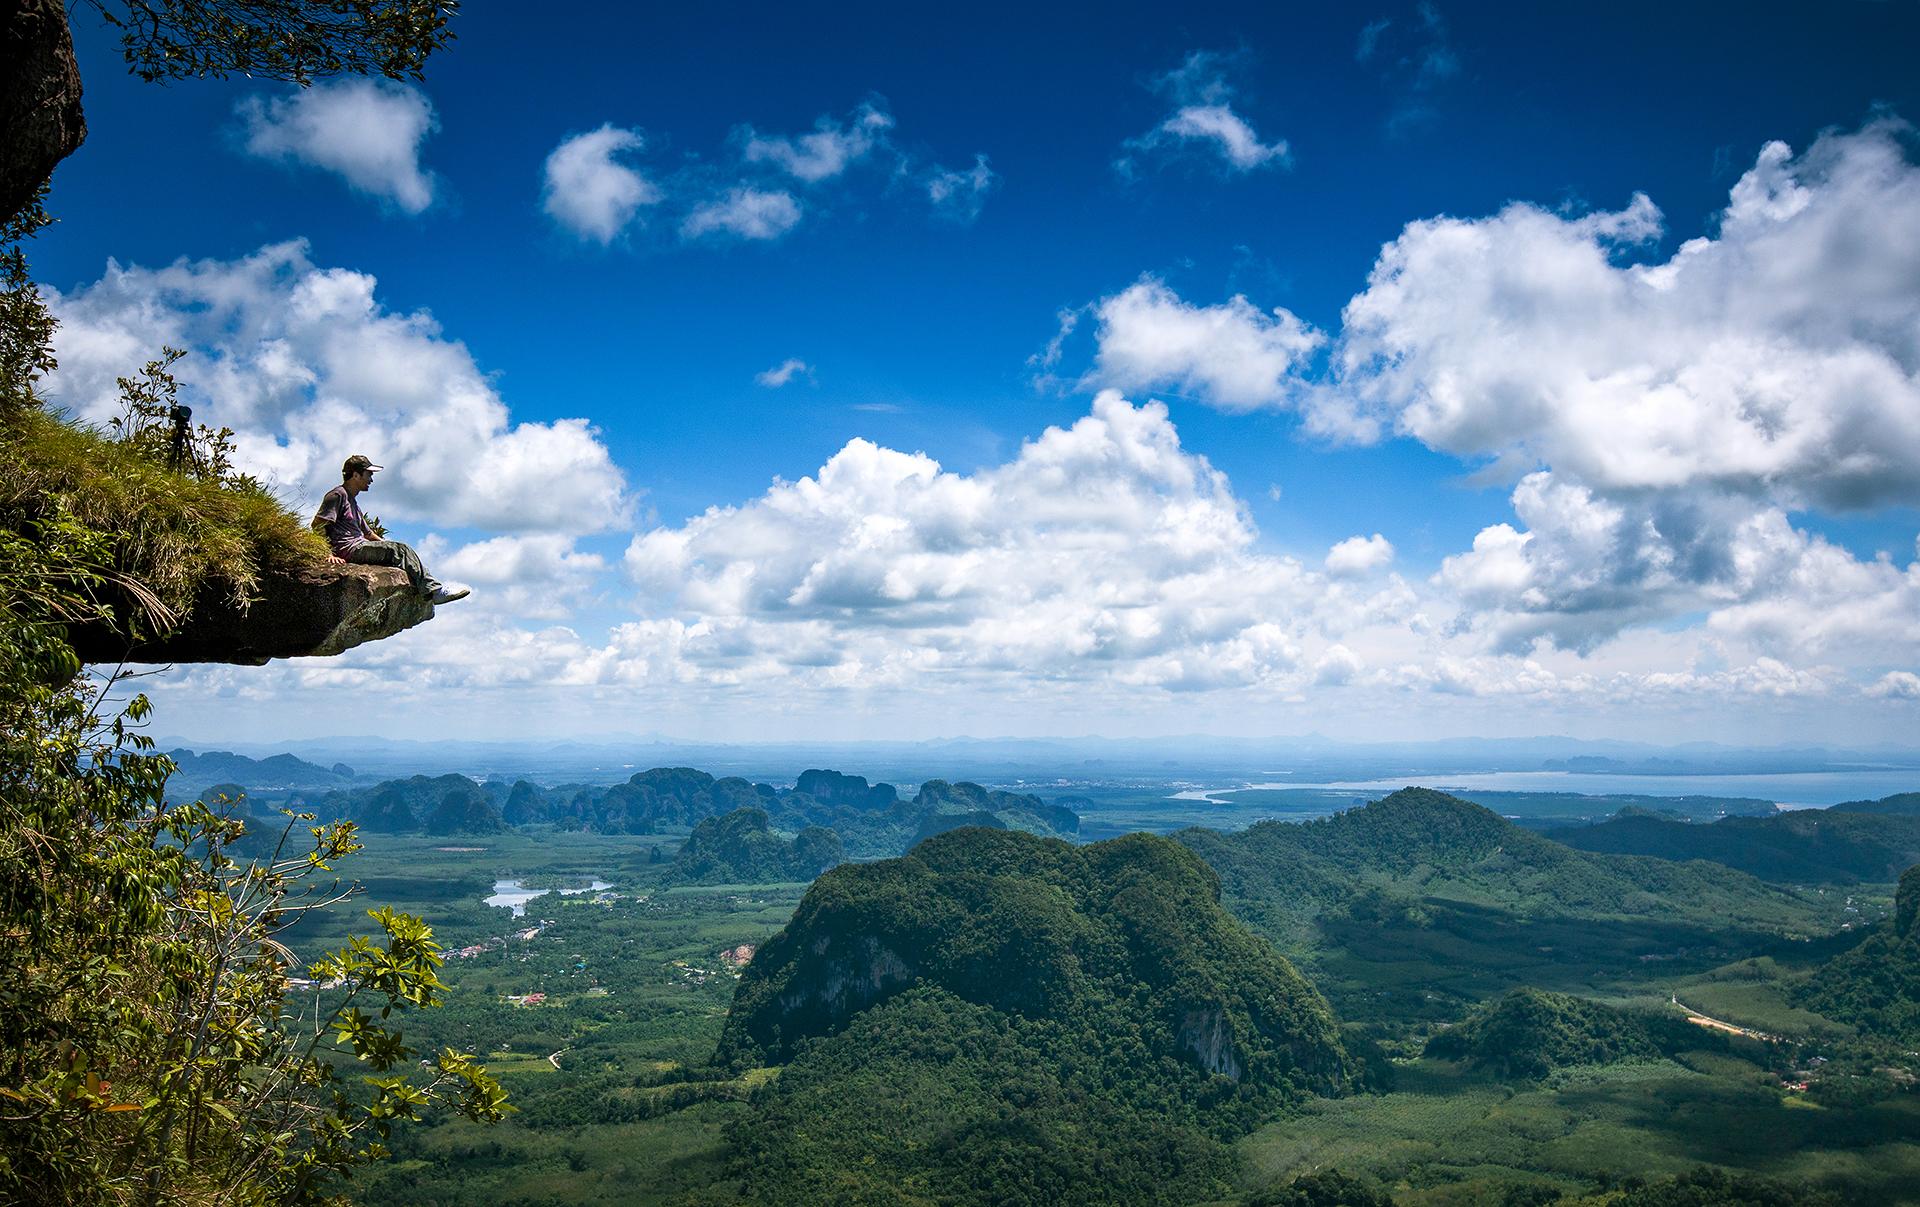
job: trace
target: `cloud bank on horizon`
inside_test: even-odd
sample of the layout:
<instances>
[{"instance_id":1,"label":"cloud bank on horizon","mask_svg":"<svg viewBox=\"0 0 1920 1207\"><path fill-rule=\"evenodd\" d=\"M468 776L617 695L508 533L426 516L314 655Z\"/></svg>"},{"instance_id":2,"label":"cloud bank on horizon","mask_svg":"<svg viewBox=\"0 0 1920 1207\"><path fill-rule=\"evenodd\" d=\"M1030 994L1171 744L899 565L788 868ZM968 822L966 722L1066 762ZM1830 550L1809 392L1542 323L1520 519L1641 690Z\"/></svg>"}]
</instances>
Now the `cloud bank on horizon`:
<instances>
[{"instance_id":1,"label":"cloud bank on horizon","mask_svg":"<svg viewBox=\"0 0 1920 1207\"><path fill-rule=\"evenodd\" d=\"M1130 702L1348 700L1355 711L1437 699L1553 700L1602 711L1740 699L1920 702L1920 543L1863 557L1824 536L1816 519L1920 503L1920 181L1903 124L1883 118L1794 151L1769 142L1732 187L1711 232L1653 259L1665 220L1651 197L1584 213L1516 201L1482 217L1418 217L1387 242L1330 330L1238 291L1224 301L1188 300L1155 271L1065 314L1040 367L1092 397L1083 417L1022 434L1018 449L967 470L858 437L797 478L669 522L639 522L640 495L587 415L520 421L485 368L425 310L389 309L371 273L318 263L303 241L272 243L242 257L122 267L49 299L62 324L51 394L83 419L112 414L115 379L166 343L195 350L178 372L205 419L237 430L241 460L303 509L332 481L347 452L378 449L390 469L369 507L413 528L438 567L489 588L419 633L316 667L188 671L184 683L248 694L293 682L312 687L650 689L671 700L732 699L756 690L798 711L893 693L989 714L1002 697L1121 710ZM983 154L956 170L907 149L877 97L794 134L739 124L718 149L668 162L649 133L609 122L562 138L539 168L538 210L563 235L605 248L636 239L775 244L831 208L904 197L942 217L971 222L1000 182ZM1165 397L1236 415L1285 414L1302 440L1354 447L1406 441L1511 484L1510 513L1423 571L1407 565L1404 534L1357 515L1350 535L1319 548L1273 548L1229 476L1182 439ZM356 81L239 106L248 154L323 170L411 215L426 212L439 194L419 156L439 118L416 88ZM1121 147L1120 172L1194 156L1230 178L1291 166L1289 142L1256 132L1230 83L1232 60L1198 51L1150 86L1169 111ZM1391 36L1415 37L1400 86L1422 97L1460 69L1435 11L1401 31L1368 25L1355 59L1374 65ZM809 361L789 356L753 379L771 391L814 375ZM1072 368L1068 351L1082 323L1093 348Z\"/></svg>"}]
</instances>

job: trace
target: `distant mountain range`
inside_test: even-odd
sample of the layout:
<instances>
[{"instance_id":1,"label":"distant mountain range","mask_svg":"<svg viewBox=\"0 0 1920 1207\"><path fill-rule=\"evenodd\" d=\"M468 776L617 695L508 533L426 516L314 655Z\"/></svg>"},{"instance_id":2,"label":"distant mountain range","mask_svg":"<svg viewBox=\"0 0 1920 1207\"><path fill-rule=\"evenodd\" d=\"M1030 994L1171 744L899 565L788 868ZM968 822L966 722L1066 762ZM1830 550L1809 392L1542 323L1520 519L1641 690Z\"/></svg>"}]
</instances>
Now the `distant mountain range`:
<instances>
[{"instance_id":1,"label":"distant mountain range","mask_svg":"<svg viewBox=\"0 0 1920 1207\"><path fill-rule=\"evenodd\" d=\"M1920 793L1907 793L1874 801L1850 802L1819 810L1800 810L1763 817L1730 817L1705 825L1640 814L1622 815L1602 824L1548 830L1549 838L1584 851L1655 857L1668 860L1708 860L1774 881L1804 883L1891 882L1920 860Z\"/></svg>"},{"instance_id":2,"label":"distant mountain range","mask_svg":"<svg viewBox=\"0 0 1920 1207\"><path fill-rule=\"evenodd\" d=\"M1920 749L1748 748L1699 743L1672 745L1551 737L1360 743L1313 737L1244 739L1197 735L1138 738L1000 739L955 738L920 741L732 743L679 741L655 734L548 742L399 741L377 737L308 739L264 744L221 742L220 746L259 756L288 752L324 766L341 760L378 779L455 771L481 778L527 778L542 782L614 782L645 766L691 765L756 779L772 779L797 766L828 764L858 770L869 777L911 783L935 773L1005 781L1025 776L1179 774L1332 780L1503 771L1584 771L1603 774L1762 774L1847 771L1875 767L1913 769L1920 781ZM199 748L207 744L181 739L175 745Z\"/></svg>"},{"instance_id":3,"label":"distant mountain range","mask_svg":"<svg viewBox=\"0 0 1920 1207\"><path fill-rule=\"evenodd\" d=\"M423 832L440 835L492 833L513 826L541 825L611 834L648 834L688 827L745 810L757 813L767 826L796 835L817 828L834 834L834 849L858 857L896 856L924 837L963 826L1021 830L1049 836L1076 834L1080 819L1074 811L1029 795L990 790L969 782L926 781L912 798L903 798L894 787L828 770L805 770L789 790L681 766L640 771L619 784L543 787L526 780L480 782L461 775L417 776L347 789L295 793L289 802L324 818L347 818L374 832ZM759 866L763 855L733 851L724 843L713 848L714 866L694 874L702 879L737 857ZM732 847L748 841L752 825L735 833Z\"/></svg>"},{"instance_id":4,"label":"distant mountain range","mask_svg":"<svg viewBox=\"0 0 1920 1207\"><path fill-rule=\"evenodd\" d=\"M1541 916L1689 918L1712 922L1735 916L1755 925L1798 923L1807 915L1796 897L1742 873L1714 865L1578 850L1521 827L1482 806L1430 789L1409 787L1360 808L1319 820L1298 823L1264 822L1234 834L1192 828L1177 835L1222 875L1225 895L1235 908L1301 925L1322 909L1351 902L1368 891L1497 907L1521 915Z\"/></svg>"},{"instance_id":5,"label":"distant mountain range","mask_svg":"<svg viewBox=\"0 0 1920 1207\"><path fill-rule=\"evenodd\" d=\"M234 784L257 793L291 790L339 789L355 783L360 779L354 768L344 763L322 766L285 752L257 758L222 750L199 752L182 747L167 752L177 768L167 787L171 799L190 800L212 786Z\"/></svg>"}]
</instances>

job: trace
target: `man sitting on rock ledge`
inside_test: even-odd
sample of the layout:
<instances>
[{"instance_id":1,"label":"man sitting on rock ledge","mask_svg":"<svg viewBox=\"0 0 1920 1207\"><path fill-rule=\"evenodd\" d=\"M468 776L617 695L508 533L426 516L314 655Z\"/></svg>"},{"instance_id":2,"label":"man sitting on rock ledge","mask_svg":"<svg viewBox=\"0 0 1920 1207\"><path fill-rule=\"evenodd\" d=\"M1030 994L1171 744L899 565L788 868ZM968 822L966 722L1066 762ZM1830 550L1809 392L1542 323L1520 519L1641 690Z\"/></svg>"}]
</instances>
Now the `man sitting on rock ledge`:
<instances>
[{"instance_id":1,"label":"man sitting on rock ledge","mask_svg":"<svg viewBox=\"0 0 1920 1207\"><path fill-rule=\"evenodd\" d=\"M356 496L371 486L374 473L384 467L357 453L343 463L343 484L328 491L312 521L312 528L326 538L335 561L366 565L398 567L405 571L415 591L437 605L464 598L471 592L466 588L448 589L426 572L417 553L408 544L382 539L370 528L357 504Z\"/></svg>"}]
</instances>

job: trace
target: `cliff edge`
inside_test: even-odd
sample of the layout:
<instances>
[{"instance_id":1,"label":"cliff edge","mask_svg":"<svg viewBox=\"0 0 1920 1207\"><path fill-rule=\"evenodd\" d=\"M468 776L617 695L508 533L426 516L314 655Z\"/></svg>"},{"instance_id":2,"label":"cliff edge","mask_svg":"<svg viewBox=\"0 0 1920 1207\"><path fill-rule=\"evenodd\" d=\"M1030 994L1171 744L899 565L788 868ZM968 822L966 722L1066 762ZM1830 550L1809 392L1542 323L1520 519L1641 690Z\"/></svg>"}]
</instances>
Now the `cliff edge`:
<instances>
[{"instance_id":1,"label":"cliff edge","mask_svg":"<svg viewBox=\"0 0 1920 1207\"><path fill-rule=\"evenodd\" d=\"M260 576L256 598L243 607L224 595L200 599L182 624L165 635L133 643L103 624L72 629L69 639L83 662L211 662L258 666L274 658L332 656L366 642L391 636L433 617L433 605L412 591L403 571L393 568L326 563Z\"/></svg>"}]
</instances>

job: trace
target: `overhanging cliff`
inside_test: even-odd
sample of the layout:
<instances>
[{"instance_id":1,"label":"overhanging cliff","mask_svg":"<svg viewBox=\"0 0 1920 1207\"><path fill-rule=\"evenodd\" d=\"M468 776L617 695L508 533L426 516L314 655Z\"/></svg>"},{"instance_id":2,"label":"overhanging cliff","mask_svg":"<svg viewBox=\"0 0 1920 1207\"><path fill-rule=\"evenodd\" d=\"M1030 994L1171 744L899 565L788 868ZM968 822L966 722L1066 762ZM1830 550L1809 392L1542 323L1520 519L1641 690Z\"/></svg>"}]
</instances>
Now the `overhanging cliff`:
<instances>
[{"instance_id":1,"label":"overhanging cliff","mask_svg":"<svg viewBox=\"0 0 1920 1207\"><path fill-rule=\"evenodd\" d=\"M69 636L84 663L213 662L256 666L274 658L331 656L369 641L391 636L431 618L434 606L411 589L403 570L329 563L262 578L258 597L243 608L226 598L201 599L183 624L162 637L130 644L126 637L101 625L75 629Z\"/></svg>"}]
</instances>

